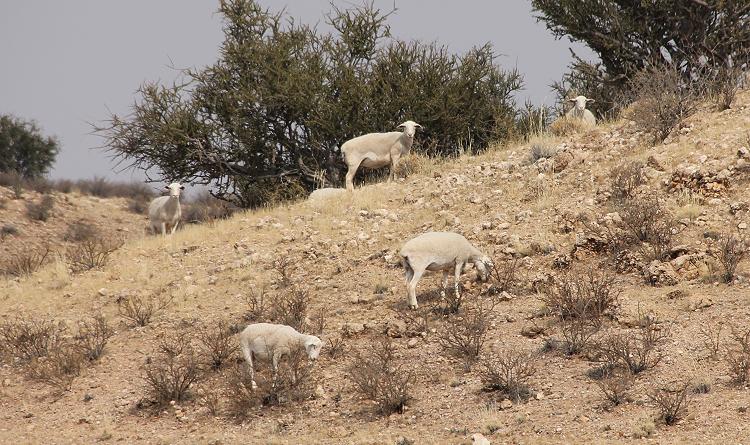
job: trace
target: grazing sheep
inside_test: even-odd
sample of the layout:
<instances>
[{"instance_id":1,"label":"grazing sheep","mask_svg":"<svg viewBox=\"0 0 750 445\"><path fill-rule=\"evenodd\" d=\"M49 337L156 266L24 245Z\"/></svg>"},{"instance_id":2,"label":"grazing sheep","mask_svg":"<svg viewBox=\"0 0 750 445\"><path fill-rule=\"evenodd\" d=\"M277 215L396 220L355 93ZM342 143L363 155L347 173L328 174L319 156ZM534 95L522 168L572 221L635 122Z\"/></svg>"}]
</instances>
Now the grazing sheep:
<instances>
[{"instance_id":1,"label":"grazing sheep","mask_svg":"<svg viewBox=\"0 0 750 445\"><path fill-rule=\"evenodd\" d=\"M471 435L472 439L472 445L491 445L491 443L483 434L479 433L475 433Z\"/></svg>"},{"instance_id":2,"label":"grazing sheep","mask_svg":"<svg viewBox=\"0 0 750 445\"><path fill-rule=\"evenodd\" d=\"M329 200L342 197L346 192L346 190L341 188L322 188L312 191L308 197L308 201L311 202L321 203Z\"/></svg>"},{"instance_id":3,"label":"grazing sheep","mask_svg":"<svg viewBox=\"0 0 750 445\"><path fill-rule=\"evenodd\" d=\"M166 187L169 191L169 195L165 196L161 196L153 199L149 205L148 212L151 227L155 234L160 230L163 237L166 235L167 229L170 229L170 234L174 233L181 218L180 193L185 188L179 183L172 183Z\"/></svg>"},{"instance_id":4,"label":"grazing sheep","mask_svg":"<svg viewBox=\"0 0 750 445\"><path fill-rule=\"evenodd\" d=\"M370 133L352 139L342 144L341 151L348 168L346 179L346 189L353 192L353 180L359 166L374 169L390 165L389 183L395 176L395 170L401 157L409 152L412 146L416 129L423 127L419 124L410 120L401 124L396 128L403 128L403 132Z\"/></svg>"},{"instance_id":5,"label":"grazing sheep","mask_svg":"<svg viewBox=\"0 0 750 445\"><path fill-rule=\"evenodd\" d=\"M399 253L404 268L407 287L407 299L409 307L413 309L419 308L416 297L416 285L426 270L435 271L443 271L442 292L444 297L448 282L448 274L450 270L454 270L454 285L456 295L459 296L459 280L464 267L469 263L473 263L479 272L479 278L485 282L493 265L489 257L473 246L466 238L459 234L450 232L427 232L408 241L404 244Z\"/></svg>"},{"instance_id":6,"label":"grazing sheep","mask_svg":"<svg viewBox=\"0 0 750 445\"><path fill-rule=\"evenodd\" d=\"M591 111L585 108L587 104L594 102L594 99L589 99L584 96L578 96L569 100L575 104L573 108L565 114L566 119L575 120L579 120L592 126L596 126L596 119Z\"/></svg>"},{"instance_id":7,"label":"grazing sheep","mask_svg":"<svg viewBox=\"0 0 750 445\"><path fill-rule=\"evenodd\" d=\"M294 350L304 350L309 360L317 360L323 344L319 337L300 333L290 326L277 324L263 323L249 324L240 334L240 348L245 359L249 364L253 390L257 387L254 378L253 358L271 361L274 375L277 371L279 361L283 356L287 356Z\"/></svg>"}]
</instances>

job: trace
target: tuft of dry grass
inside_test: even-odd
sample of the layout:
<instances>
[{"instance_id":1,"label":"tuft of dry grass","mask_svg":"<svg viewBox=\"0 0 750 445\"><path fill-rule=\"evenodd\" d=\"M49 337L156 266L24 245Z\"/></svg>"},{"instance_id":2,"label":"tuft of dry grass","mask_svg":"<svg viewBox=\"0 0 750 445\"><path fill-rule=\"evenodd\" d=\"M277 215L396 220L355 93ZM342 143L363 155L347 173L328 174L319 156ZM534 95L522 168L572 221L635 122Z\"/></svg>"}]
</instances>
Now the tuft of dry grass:
<instances>
[{"instance_id":1,"label":"tuft of dry grass","mask_svg":"<svg viewBox=\"0 0 750 445\"><path fill-rule=\"evenodd\" d=\"M667 425L672 425L684 416L687 411L689 403L689 394L690 382L685 382L670 386L662 386L654 389L648 395L649 399L656 404L659 411L658 419L662 421Z\"/></svg>"},{"instance_id":2,"label":"tuft of dry grass","mask_svg":"<svg viewBox=\"0 0 750 445\"><path fill-rule=\"evenodd\" d=\"M137 326L147 326L153 318L161 313L172 301L173 297L163 297L160 291L147 297L133 296L123 298L118 303L118 312L120 316L133 323Z\"/></svg>"},{"instance_id":3,"label":"tuft of dry grass","mask_svg":"<svg viewBox=\"0 0 750 445\"><path fill-rule=\"evenodd\" d=\"M124 240L120 238L106 237L90 237L79 241L73 245L67 248L65 255L69 266L74 274L94 269L99 269L106 265L110 257L113 253L124 245Z\"/></svg>"},{"instance_id":4,"label":"tuft of dry grass","mask_svg":"<svg viewBox=\"0 0 750 445\"><path fill-rule=\"evenodd\" d=\"M528 379L535 374L536 370L533 362L533 358L530 354L511 349L501 353L493 354L483 359L481 363L482 367L480 376L483 383L483 390L488 391L498 391L504 396L517 403L528 400L532 394L528 384Z\"/></svg>"},{"instance_id":5,"label":"tuft of dry grass","mask_svg":"<svg viewBox=\"0 0 750 445\"><path fill-rule=\"evenodd\" d=\"M48 245L44 245L40 247L31 247L27 249L20 249L15 255L8 258L2 270L2 274L17 277L29 276L37 271L50 261L50 257L53 249Z\"/></svg>"},{"instance_id":6,"label":"tuft of dry grass","mask_svg":"<svg viewBox=\"0 0 750 445\"><path fill-rule=\"evenodd\" d=\"M215 370L220 368L227 363L237 349L236 342L231 328L227 322L223 320L204 325L200 328L196 336L203 349L204 353L209 359L210 368Z\"/></svg>"},{"instance_id":7,"label":"tuft of dry grass","mask_svg":"<svg viewBox=\"0 0 750 445\"><path fill-rule=\"evenodd\" d=\"M29 219L36 221L47 221L51 217L55 202L54 198L50 195L44 195L39 203L27 202L26 205L26 213Z\"/></svg>"}]
</instances>

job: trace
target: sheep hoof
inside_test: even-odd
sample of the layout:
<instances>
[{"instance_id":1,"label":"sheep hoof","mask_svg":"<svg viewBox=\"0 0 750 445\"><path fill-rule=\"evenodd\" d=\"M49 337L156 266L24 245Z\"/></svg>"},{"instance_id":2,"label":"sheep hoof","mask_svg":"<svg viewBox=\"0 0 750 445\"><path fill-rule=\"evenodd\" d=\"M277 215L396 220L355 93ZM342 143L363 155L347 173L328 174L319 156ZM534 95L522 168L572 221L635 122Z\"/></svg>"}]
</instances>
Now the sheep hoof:
<instances>
[{"instance_id":1,"label":"sheep hoof","mask_svg":"<svg viewBox=\"0 0 750 445\"><path fill-rule=\"evenodd\" d=\"M415 310L418 309L418 304L409 304L409 309Z\"/></svg>"},{"instance_id":2,"label":"sheep hoof","mask_svg":"<svg viewBox=\"0 0 750 445\"><path fill-rule=\"evenodd\" d=\"M258 387L255 381L253 380L251 383L251 387L253 391L257 390Z\"/></svg>"}]
</instances>

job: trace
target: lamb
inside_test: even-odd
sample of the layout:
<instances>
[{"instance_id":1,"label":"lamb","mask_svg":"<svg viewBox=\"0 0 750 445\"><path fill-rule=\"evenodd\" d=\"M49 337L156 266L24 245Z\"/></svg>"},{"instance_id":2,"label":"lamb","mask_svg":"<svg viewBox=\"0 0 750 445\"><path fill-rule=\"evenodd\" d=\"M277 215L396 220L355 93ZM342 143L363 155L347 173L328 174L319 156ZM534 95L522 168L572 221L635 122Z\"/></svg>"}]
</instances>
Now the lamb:
<instances>
[{"instance_id":1,"label":"lamb","mask_svg":"<svg viewBox=\"0 0 750 445\"><path fill-rule=\"evenodd\" d=\"M574 107L566 113L565 118L571 120L579 120L589 125L594 126L596 125L596 119L591 111L585 108L587 104L594 102L594 99L589 99L584 96L578 96L569 100L575 103Z\"/></svg>"},{"instance_id":2,"label":"lamb","mask_svg":"<svg viewBox=\"0 0 750 445\"><path fill-rule=\"evenodd\" d=\"M395 170L401 157L409 153L412 146L415 134L417 128L423 128L417 123L409 120L401 124L396 128L403 128L403 132L371 133L356 137L342 144L341 151L348 170L346 177L346 189L353 192L353 180L359 166L375 169L390 165L389 183L395 176Z\"/></svg>"},{"instance_id":3,"label":"lamb","mask_svg":"<svg viewBox=\"0 0 750 445\"><path fill-rule=\"evenodd\" d=\"M155 232L160 231L163 237L166 235L167 229L170 229L170 234L174 233L181 218L180 193L185 188L179 183L172 183L166 187L169 191L169 195L165 196L161 196L153 199L149 205L148 211L151 229Z\"/></svg>"},{"instance_id":4,"label":"lamb","mask_svg":"<svg viewBox=\"0 0 750 445\"><path fill-rule=\"evenodd\" d=\"M459 280L465 266L469 263L473 263L478 271L480 280L486 281L493 264L490 258L472 245L464 236L451 232L427 232L406 242L400 250L401 263L404 268L407 288L407 303L410 308L417 309L418 305L416 297L416 285L426 270L435 271L443 271L442 292L444 297L448 282L448 275L450 270L454 270L454 285L456 296L459 297Z\"/></svg>"},{"instance_id":5,"label":"lamb","mask_svg":"<svg viewBox=\"0 0 750 445\"><path fill-rule=\"evenodd\" d=\"M274 374L277 372L279 360L284 356L288 356L294 351L304 351L310 360L317 360L323 345L321 339L315 336L300 333L292 327L285 325L265 323L249 324L240 334L240 348L245 359L249 364L253 390L257 388L254 378L253 358L271 361Z\"/></svg>"}]
</instances>

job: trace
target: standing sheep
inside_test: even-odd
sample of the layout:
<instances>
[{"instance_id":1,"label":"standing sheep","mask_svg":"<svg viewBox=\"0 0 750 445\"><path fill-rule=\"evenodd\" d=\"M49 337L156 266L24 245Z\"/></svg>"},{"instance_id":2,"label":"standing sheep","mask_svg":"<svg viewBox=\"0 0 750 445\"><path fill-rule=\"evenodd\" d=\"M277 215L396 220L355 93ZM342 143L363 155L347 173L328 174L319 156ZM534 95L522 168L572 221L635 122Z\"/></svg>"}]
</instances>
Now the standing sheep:
<instances>
[{"instance_id":1,"label":"standing sheep","mask_svg":"<svg viewBox=\"0 0 750 445\"><path fill-rule=\"evenodd\" d=\"M317 360L323 345L319 337L300 333L290 326L277 324L263 323L255 323L247 326L240 334L240 347L243 355L249 366L253 389L257 388L254 378L254 367L253 362L254 358L271 361L274 374L277 372L279 360L284 356L288 356L294 351L304 351L310 360Z\"/></svg>"},{"instance_id":2,"label":"standing sheep","mask_svg":"<svg viewBox=\"0 0 750 445\"><path fill-rule=\"evenodd\" d=\"M493 265L489 257L473 246L466 238L459 234L451 232L427 232L408 241L404 244L399 253L404 268L407 288L407 300L410 308L417 309L418 305L416 297L416 285L426 270L435 271L443 271L442 292L444 297L448 282L449 271L454 270L454 285L456 296L459 297L459 280L465 266L469 263L473 263L479 272L479 278L485 282Z\"/></svg>"},{"instance_id":3,"label":"standing sheep","mask_svg":"<svg viewBox=\"0 0 750 445\"><path fill-rule=\"evenodd\" d=\"M589 99L584 96L578 96L569 100L575 104L573 108L566 113L565 118L571 120L579 120L589 125L594 126L596 125L596 119L591 111L585 108L587 104L594 102L594 99Z\"/></svg>"},{"instance_id":4,"label":"standing sheep","mask_svg":"<svg viewBox=\"0 0 750 445\"><path fill-rule=\"evenodd\" d=\"M179 183L172 183L166 187L169 191L169 195L165 196L161 196L153 199L149 205L148 212L151 227L154 233L161 232L162 236L165 236L168 229L170 230L170 234L174 233L181 218L180 193L185 188Z\"/></svg>"},{"instance_id":5,"label":"standing sheep","mask_svg":"<svg viewBox=\"0 0 750 445\"><path fill-rule=\"evenodd\" d=\"M403 128L403 132L371 133L356 137L342 144L341 149L344 160L348 167L346 178L346 189L353 192L353 180L359 166L374 169L390 165L389 182L395 178L395 170L401 157L410 151L417 128L423 127L419 124L410 120L401 124L396 128Z\"/></svg>"}]
</instances>

